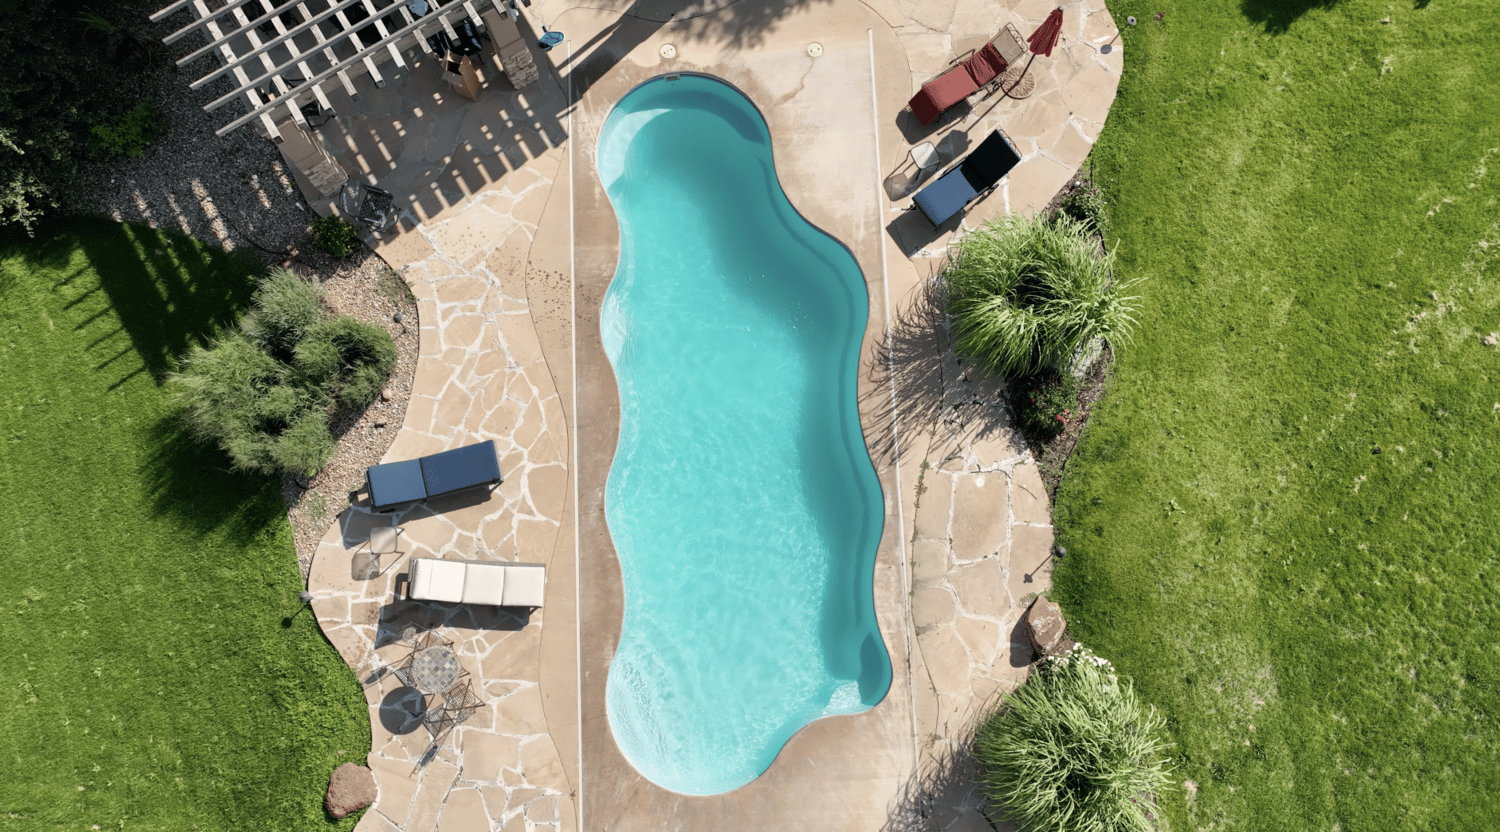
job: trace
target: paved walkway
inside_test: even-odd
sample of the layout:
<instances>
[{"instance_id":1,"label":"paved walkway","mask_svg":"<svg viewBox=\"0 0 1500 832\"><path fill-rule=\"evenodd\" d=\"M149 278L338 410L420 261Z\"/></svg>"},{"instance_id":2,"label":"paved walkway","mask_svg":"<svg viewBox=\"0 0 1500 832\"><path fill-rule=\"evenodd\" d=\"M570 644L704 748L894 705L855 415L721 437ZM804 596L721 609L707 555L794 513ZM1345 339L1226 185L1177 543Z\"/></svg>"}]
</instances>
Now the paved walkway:
<instances>
[{"instance_id":1,"label":"paved walkway","mask_svg":"<svg viewBox=\"0 0 1500 832\"><path fill-rule=\"evenodd\" d=\"M553 151L423 227L420 237L434 244L424 248L408 241L404 250L427 254L401 268L419 301L421 353L405 422L386 459L406 459L489 438L496 441L505 480L493 494L447 498L391 515L373 515L359 505L344 514L321 542L309 576L314 610L327 635L364 682L372 727L371 767L381 788L379 800L360 822L360 830L490 829L519 830L575 829L573 808L558 749L547 731L539 685L541 630L547 614L570 612L554 582L546 609L521 619L496 608L405 602L396 593L408 557L434 556L551 562L566 502L567 423L533 327L521 270L561 155ZM460 660L486 704L426 760L430 736L423 728L401 733L400 683L385 671L410 651L395 640L406 624L437 631L456 642ZM366 580L363 571L370 529L395 522L401 529L399 555L385 555L383 576Z\"/></svg>"},{"instance_id":2,"label":"paved walkway","mask_svg":"<svg viewBox=\"0 0 1500 832\"><path fill-rule=\"evenodd\" d=\"M597 340L586 264L575 267L576 240L613 227L572 229L574 194L588 194L591 157L569 143L570 127L585 141L608 91L631 78L696 67L737 80L771 114L779 171L792 201L857 252L871 286L872 317L863 359L860 407L890 506L876 587L883 631L899 680L871 716L824 720L803 731L762 780L763 815L740 816L738 829L777 829L772 817L814 815L830 784L797 767L796 754L851 754L829 743L829 723L882 725L879 773L844 788L861 809L828 805L834 829L987 829L962 745L972 717L999 692L1022 680L1029 660L1017 625L1029 595L1048 586L1051 531L1040 477L1008 428L994 384L970 376L946 348L924 293L955 226L934 231L911 224L907 198L888 190L914 141L932 140L952 158L999 125L1025 156L1004 187L969 210L967 223L1048 202L1085 157L1114 97L1122 55L1097 52L1115 33L1101 2L1066 0L1061 48L1032 66L1038 89L1029 99L978 102L920 134L898 114L917 86L1009 20L1028 35L1053 6L1046 2L878 2L700 4L690 20L667 2L602 3L602 9L541 0L523 13L569 35L540 82L520 93L493 79L476 104L455 98L425 63L380 90L363 91L359 112L344 114L319 134L343 164L405 198L402 230L374 243L384 258L405 274L420 302L421 356L406 421L386 460L403 459L485 439L497 440L506 481L490 498L462 498L397 514L404 556L478 557L549 564L547 606L523 620L500 611L393 600L406 563L388 554L385 574L370 581L357 573L371 526L391 522L356 505L327 533L314 559L310 584L320 625L366 685L379 798L359 824L360 830L558 830L592 829L661 828L650 783L617 795L624 780L592 749L609 741L607 723L586 707L608 661L578 626L576 552L608 544L574 525L572 429L585 452L606 444L609 390L573 375L573 338ZM405 653L394 637L409 622L452 638L486 705L425 762L426 732L399 733L396 681L381 672ZM881 153L846 160L868 183L828 197L821 154L841 152L843 144L789 141L797 128L774 113L832 111L818 96L863 94L865 119L825 127L873 133ZM805 46L814 39L829 47L817 72ZM659 57L667 41L678 47L677 64ZM718 799L687 799L694 813Z\"/></svg>"}]
</instances>

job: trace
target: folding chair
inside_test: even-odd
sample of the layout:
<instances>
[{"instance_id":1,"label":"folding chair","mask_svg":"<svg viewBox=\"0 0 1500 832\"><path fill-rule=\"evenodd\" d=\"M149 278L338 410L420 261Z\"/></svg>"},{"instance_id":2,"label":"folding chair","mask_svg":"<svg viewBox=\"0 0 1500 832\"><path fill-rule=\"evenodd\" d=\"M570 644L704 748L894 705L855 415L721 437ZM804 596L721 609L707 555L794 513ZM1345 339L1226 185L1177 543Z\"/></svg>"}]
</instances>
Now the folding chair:
<instances>
[{"instance_id":1,"label":"folding chair","mask_svg":"<svg viewBox=\"0 0 1500 832\"><path fill-rule=\"evenodd\" d=\"M392 194L374 186L365 184L351 178L345 184L341 193L340 204L344 213L374 232L382 232L395 225L396 217Z\"/></svg>"}]
</instances>

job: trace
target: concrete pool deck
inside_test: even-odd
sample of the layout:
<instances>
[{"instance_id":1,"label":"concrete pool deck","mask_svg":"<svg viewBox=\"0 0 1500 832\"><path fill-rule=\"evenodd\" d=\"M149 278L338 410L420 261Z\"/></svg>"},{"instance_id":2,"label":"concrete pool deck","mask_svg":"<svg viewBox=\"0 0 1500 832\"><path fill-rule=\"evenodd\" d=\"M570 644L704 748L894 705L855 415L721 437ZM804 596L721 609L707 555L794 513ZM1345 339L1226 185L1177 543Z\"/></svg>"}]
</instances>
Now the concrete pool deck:
<instances>
[{"instance_id":1,"label":"concrete pool deck","mask_svg":"<svg viewBox=\"0 0 1500 832\"><path fill-rule=\"evenodd\" d=\"M404 555L484 556L549 564L547 605L525 620L498 610L394 601L404 560L373 581L354 573L371 525L390 522L356 505L328 532L314 559L310 585L320 625L366 685L379 796L359 830L734 829L987 830L962 746L971 720L998 692L1023 680L1029 658L1018 622L1028 596L1048 586L1051 523L1040 476L1006 423L997 385L975 377L949 351L927 289L957 224L935 231L913 222L899 188L913 144L932 140L949 164L996 126L1014 140L1024 159L999 190L969 208L967 223L1045 204L1084 160L1113 100L1123 55L1097 52L1116 32L1101 2L1067 2L1060 48L1032 65L1037 90L1022 102L996 97L957 108L930 131L917 131L900 112L917 87L1008 22L1029 35L1053 3L740 3L681 7L644 0L589 9L538 1L522 15L569 35L543 62L543 80L517 93L493 76L476 104L456 99L426 64L374 91L319 135L342 164L399 195L406 218L398 231L372 242L414 289L420 308L421 356L406 419L387 461L495 438L506 482L495 492L398 514ZM720 76L749 94L770 122L780 180L796 208L851 249L866 276L871 302L861 365L861 418L888 504L875 581L877 613L896 676L886 699L866 714L822 720L799 732L761 778L729 795L691 798L667 792L642 779L615 748L603 710L603 684L620 623L620 581L601 508L618 416L614 381L598 340L597 311L613 271L619 232L594 170L593 149L602 120L624 91L658 74L693 71ZM381 672L406 649L393 640L404 624L443 628L487 705L426 760L426 732L403 733L393 719L397 682Z\"/></svg>"}]
</instances>

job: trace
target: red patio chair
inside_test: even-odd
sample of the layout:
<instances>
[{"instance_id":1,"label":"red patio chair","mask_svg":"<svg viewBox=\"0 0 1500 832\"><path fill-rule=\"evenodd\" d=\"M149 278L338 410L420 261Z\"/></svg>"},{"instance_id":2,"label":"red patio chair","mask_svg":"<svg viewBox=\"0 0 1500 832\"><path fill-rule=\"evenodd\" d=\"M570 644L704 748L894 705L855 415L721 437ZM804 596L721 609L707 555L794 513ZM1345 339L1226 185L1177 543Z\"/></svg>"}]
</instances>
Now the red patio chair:
<instances>
[{"instance_id":1,"label":"red patio chair","mask_svg":"<svg viewBox=\"0 0 1500 832\"><path fill-rule=\"evenodd\" d=\"M1007 68L1008 63L992 41L986 44L970 58L929 82L909 101L909 105L921 124L929 124L944 112L989 83Z\"/></svg>"}]
</instances>

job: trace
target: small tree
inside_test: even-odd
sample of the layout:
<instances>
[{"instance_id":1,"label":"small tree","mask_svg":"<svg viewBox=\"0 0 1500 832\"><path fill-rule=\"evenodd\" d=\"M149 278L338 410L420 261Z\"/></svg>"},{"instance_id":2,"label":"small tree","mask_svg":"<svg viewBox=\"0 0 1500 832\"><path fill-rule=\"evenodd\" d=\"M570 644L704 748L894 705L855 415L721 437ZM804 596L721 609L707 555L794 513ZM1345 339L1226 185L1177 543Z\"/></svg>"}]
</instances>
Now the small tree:
<instances>
[{"instance_id":1,"label":"small tree","mask_svg":"<svg viewBox=\"0 0 1500 832\"><path fill-rule=\"evenodd\" d=\"M1033 830L1077 832L1155 832L1154 796L1168 785L1166 744L1159 738L1165 723L1155 710L1141 703L1128 680L1122 683L1109 663L1079 646L1063 656L1042 660L1029 679L982 722L975 739L975 756L982 769L981 786L1008 817Z\"/></svg>"},{"instance_id":2,"label":"small tree","mask_svg":"<svg viewBox=\"0 0 1500 832\"><path fill-rule=\"evenodd\" d=\"M335 449L328 422L335 410L360 408L375 399L397 361L396 347L385 330L345 317L331 317L322 306L322 289L285 269L269 273L254 296L252 310L242 321L239 329L209 348L196 347L184 358L182 370L170 379L192 434L202 441L217 444L227 452L236 468L266 473L281 471L304 474L321 469Z\"/></svg>"},{"instance_id":3,"label":"small tree","mask_svg":"<svg viewBox=\"0 0 1500 832\"><path fill-rule=\"evenodd\" d=\"M1113 275L1115 256L1113 249L1101 258L1083 223L1061 214L1049 222L1043 218L1012 215L990 222L959 240L944 279L957 352L975 359L986 372L1012 378L1035 373L1043 369L1065 367L1082 346L1101 337L1113 346L1128 339L1135 326L1138 297L1125 295L1138 281L1117 281Z\"/></svg>"},{"instance_id":4,"label":"small tree","mask_svg":"<svg viewBox=\"0 0 1500 832\"><path fill-rule=\"evenodd\" d=\"M321 288L288 269L273 269L262 281L252 299L252 311L241 321L241 329L262 349L285 360L291 356L308 331L328 317L322 305L325 294Z\"/></svg>"}]
</instances>

